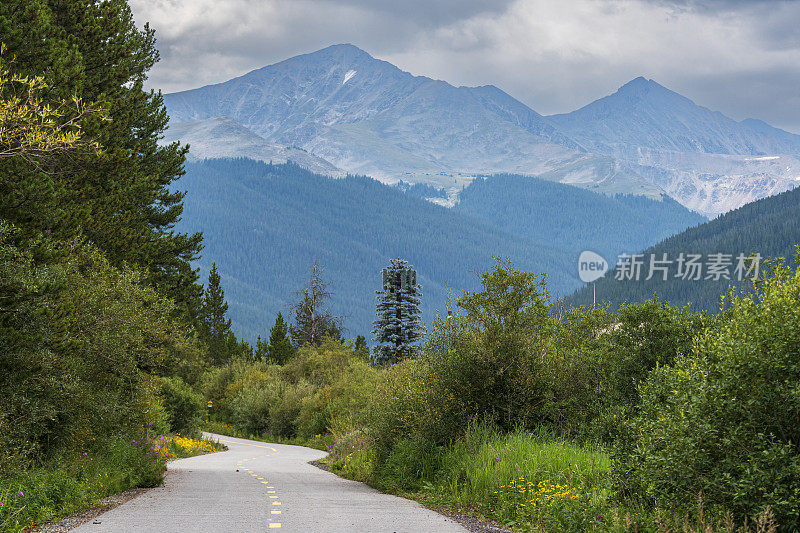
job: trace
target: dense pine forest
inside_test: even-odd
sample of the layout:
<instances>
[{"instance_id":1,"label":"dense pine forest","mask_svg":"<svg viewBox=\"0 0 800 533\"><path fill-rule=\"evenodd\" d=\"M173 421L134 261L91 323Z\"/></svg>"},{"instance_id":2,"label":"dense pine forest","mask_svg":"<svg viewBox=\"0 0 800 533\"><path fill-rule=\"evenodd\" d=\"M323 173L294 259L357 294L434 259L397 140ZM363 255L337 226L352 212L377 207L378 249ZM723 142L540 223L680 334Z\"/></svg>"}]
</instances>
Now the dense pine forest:
<instances>
[{"instance_id":1,"label":"dense pine forest","mask_svg":"<svg viewBox=\"0 0 800 533\"><path fill-rule=\"evenodd\" d=\"M293 164L273 165L246 159L232 160L210 160L186 165L187 174L174 188L188 191L182 221L178 227L185 232L203 231L206 258L214 258L222 274L237 332L250 341L264 335L277 312L287 314L315 259L324 268L334 294L331 302L334 313L343 316L347 336L369 335L374 314L374 291L380 287L380 271L390 258L401 257L416 265L424 291L423 316L428 324L444 306L448 290L455 294L478 287L478 274L497 257L509 257L522 269L547 273L550 290L562 296L578 287L576 263L579 252L588 247L615 253L632 248L637 250L706 219L668 199L658 200L628 196L608 197L561 184L516 175L481 178L461 192L461 202L451 210L419 198L413 187L407 194L362 175L336 179L316 175ZM207 271L210 259L198 262Z\"/></svg>"},{"instance_id":2,"label":"dense pine forest","mask_svg":"<svg viewBox=\"0 0 800 533\"><path fill-rule=\"evenodd\" d=\"M703 216L688 210L664 194L659 201L642 196L620 194L607 196L553 182L523 176L502 174L477 179L462 191L453 210L466 214L502 229L533 245L544 242L557 243L558 247L573 254L569 259L576 263L579 252L588 249L603 254L616 256L619 252L636 250L708 220ZM577 278L576 266L572 264L570 274Z\"/></svg>"}]
</instances>

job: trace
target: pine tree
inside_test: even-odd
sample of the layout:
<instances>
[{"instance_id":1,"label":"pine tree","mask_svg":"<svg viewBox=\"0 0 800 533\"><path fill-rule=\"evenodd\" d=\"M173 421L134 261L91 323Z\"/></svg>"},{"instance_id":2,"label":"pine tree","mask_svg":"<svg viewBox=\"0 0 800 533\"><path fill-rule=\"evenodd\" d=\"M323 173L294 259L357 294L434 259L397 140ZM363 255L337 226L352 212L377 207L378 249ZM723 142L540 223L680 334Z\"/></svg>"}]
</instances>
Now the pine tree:
<instances>
[{"instance_id":1,"label":"pine tree","mask_svg":"<svg viewBox=\"0 0 800 533\"><path fill-rule=\"evenodd\" d=\"M270 332L269 343L266 350L266 359L270 362L278 364L285 364L291 358L294 353L294 349L288 334L288 327L279 311L274 325Z\"/></svg>"},{"instance_id":2,"label":"pine tree","mask_svg":"<svg viewBox=\"0 0 800 533\"><path fill-rule=\"evenodd\" d=\"M207 285L204 294L200 314L200 331L210 350L211 358L215 365L220 365L229 359L232 354L231 349L238 344L231 331L231 320L226 318L228 307L221 284L221 279L214 262L209 273Z\"/></svg>"},{"instance_id":3,"label":"pine tree","mask_svg":"<svg viewBox=\"0 0 800 533\"><path fill-rule=\"evenodd\" d=\"M139 29L125 0L5 0L0 3L0 35L16 74L44 77L48 90L41 92L42 103L54 109L75 97L84 102L96 102L109 120L92 117L82 123L82 134L101 146L101 153L89 150L52 153L34 163L24 158L6 159L0 167L0 215L30 237L43 233L60 240L82 235L101 250L115 265L133 264L147 274L147 282L178 303L185 315L195 319L202 292L191 264L201 249L201 234L187 235L173 231L182 211L183 194L170 186L182 173L186 149L176 143L160 147L158 141L168 122L160 93L143 90L148 71L158 59L154 33L147 25ZM71 117L64 116L59 127Z\"/></svg>"},{"instance_id":4,"label":"pine tree","mask_svg":"<svg viewBox=\"0 0 800 533\"><path fill-rule=\"evenodd\" d=\"M370 355L368 346L367 345L365 337L362 335L358 335L355 340L353 349L354 355L361 358L365 360L369 360Z\"/></svg>"},{"instance_id":5,"label":"pine tree","mask_svg":"<svg viewBox=\"0 0 800 533\"><path fill-rule=\"evenodd\" d=\"M256 342L256 348L254 354L254 358L258 360L267 360L267 353L269 345L267 341L263 340L261 336L259 335Z\"/></svg>"},{"instance_id":6,"label":"pine tree","mask_svg":"<svg viewBox=\"0 0 800 533\"><path fill-rule=\"evenodd\" d=\"M407 357L413 356L416 342L422 338L423 330L419 307L421 302L421 286L417 285L416 272L405 260L393 259L387 268L383 270L383 288L378 292L376 311L377 317L373 331L376 335L375 339L377 344L373 357L375 364L393 364Z\"/></svg>"}]
</instances>

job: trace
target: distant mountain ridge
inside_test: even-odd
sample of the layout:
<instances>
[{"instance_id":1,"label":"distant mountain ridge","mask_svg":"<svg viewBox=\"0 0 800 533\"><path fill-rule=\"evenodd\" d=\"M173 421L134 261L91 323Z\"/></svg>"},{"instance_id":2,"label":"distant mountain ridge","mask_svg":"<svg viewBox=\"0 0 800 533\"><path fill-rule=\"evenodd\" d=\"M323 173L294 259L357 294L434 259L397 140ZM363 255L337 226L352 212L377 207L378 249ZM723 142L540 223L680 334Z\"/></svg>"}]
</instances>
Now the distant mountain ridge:
<instances>
[{"instance_id":1,"label":"distant mountain ridge","mask_svg":"<svg viewBox=\"0 0 800 533\"><path fill-rule=\"evenodd\" d=\"M570 159L583 150L536 112L494 87L455 87L442 81L412 75L351 45L335 45L319 51L291 58L219 84L164 96L171 119L180 122L202 120L226 114L269 142L301 147L347 171L368 174L380 179L397 178L406 173L525 171L532 172L550 169L545 163L551 159ZM520 147L545 156L533 158L517 152Z\"/></svg>"},{"instance_id":2,"label":"distant mountain ridge","mask_svg":"<svg viewBox=\"0 0 800 533\"><path fill-rule=\"evenodd\" d=\"M311 171L329 175L343 175L344 173L330 163L301 149L272 143L254 133L228 116L218 116L207 119L196 121L171 123L164 137L166 143L179 141L191 147L188 160L240 157L247 157L251 159L279 164L291 161Z\"/></svg>"},{"instance_id":3,"label":"distant mountain ridge","mask_svg":"<svg viewBox=\"0 0 800 533\"><path fill-rule=\"evenodd\" d=\"M481 107L546 142L580 150L576 143L556 129L542 116L494 86L474 87L455 87L443 81L410 74L385 61L378 60L353 45L344 44L331 46L313 53L300 55L256 70L223 83L166 95L165 100L171 118L179 122L201 120L219 115L228 115L268 140L301 144L314 135L314 129L342 124L352 124L372 120L385 122L401 111L408 120L425 111L461 114L467 112L462 106Z\"/></svg>"},{"instance_id":4,"label":"distant mountain ridge","mask_svg":"<svg viewBox=\"0 0 800 533\"><path fill-rule=\"evenodd\" d=\"M653 80L638 77L624 85L613 94L595 101L573 112L548 117L555 125L590 151L626 158L643 148L659 151L758 156L781 154L800 154L800 136L773 127L763 122L750 119L738 122L721 113L697 105L689 99L664 87Z\"/></svg>"},{"instance_id":5,"label":"distant mountain ridge","mask_svg":"<svg viewBox=\"0 0 800 533\"><path fill-rule=\"evenodd\" d=\"M650 80L636 78L614 93L571 113L546 117L494 86L456 87L443 81L413 75L354 46L344 44L293 57L221 83L163 96L169 115L181 132L170 134L170 139L191 138L188 124L225 116L274 147L298 147L318 160L300 161L301 153L287 158L318 172L334 174L323 162L340 171L366 174L388 183L424 183L447 190L452 200L476 175L507 172L535 176L609 194L630 193L658 198L664 192L691 209L713 216L753 200L789 189L800 183L800 137L752 119L740 122L700 106ZM232 136L204 141L198 134L203 128L192 130L196 158L227 156L254 157L253 142ZM220 144L232 147L224 155L209 149Z\"/></svg>"},{"instance_id":6,"label":"distant mountain ridge","mask_svg":"<svg viewBox=\"0 0 800 533\"><path fill-rule=\"evenodd\" d=\"M654 81L639 77L626 84L613 94L595 101L571 113L549 116L550 121L588 150L628 162L668 194L688 207L713 216L761 198L794 188L800 181L800 136L770 126L762 121L751 119L738 122L720 113L697 105L689 99L662 86Z\"/></svg>"}]
</instances>

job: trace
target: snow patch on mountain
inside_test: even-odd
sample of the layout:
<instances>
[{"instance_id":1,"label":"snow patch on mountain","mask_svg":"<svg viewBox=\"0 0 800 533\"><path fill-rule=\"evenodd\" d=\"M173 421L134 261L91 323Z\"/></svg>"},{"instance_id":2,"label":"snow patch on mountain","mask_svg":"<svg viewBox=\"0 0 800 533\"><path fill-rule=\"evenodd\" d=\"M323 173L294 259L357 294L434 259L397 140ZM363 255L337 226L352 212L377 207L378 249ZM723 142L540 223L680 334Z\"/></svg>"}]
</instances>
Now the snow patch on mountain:
<instances>
[{"instance_id":1,"label":"snow patch on mountain","mask_svg":"<svg viewBox=\"0 0 800 533\"><path fill-rule=\"evenodd\" d=\"M356 70L349 70L345 75L343 82L342 80L342 85L346 84L357 72Z\"/></svg>"}]
</instances>

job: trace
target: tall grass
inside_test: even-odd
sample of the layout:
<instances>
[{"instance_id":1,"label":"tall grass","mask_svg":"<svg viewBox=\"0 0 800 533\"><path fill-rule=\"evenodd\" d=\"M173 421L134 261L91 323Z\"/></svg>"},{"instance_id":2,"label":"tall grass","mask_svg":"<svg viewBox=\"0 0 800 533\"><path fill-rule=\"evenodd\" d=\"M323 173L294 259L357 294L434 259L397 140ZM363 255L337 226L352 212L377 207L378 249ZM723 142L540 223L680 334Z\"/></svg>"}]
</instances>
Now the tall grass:
<instances>
[{"instance_id":1,"label":"tall grass","mask_svg":"<svg viewBox=\"0 0 800 533\"><path fill-rule=\"evenodd\" d=\"M735 525L730 515L709 513L699 504L699 512L687 513L642 506L625 505L614 498L611 488L611 459L602 448L586 443L579 445L545 432L534 433L521 431L501 435L486 425L473 425L457 442L438 447L412 440L400 440L388 456L379 462L372 441L359 432L340 436L326 461L333 471L347 478L368 482L386 491L418 499L433 507L451 512L470 515L520 531L555 532L620 532L657 531L661 533L761 532L773 533L777 530L770 509L742 524Z\"/></svg>"},{"instance_id":2,"label":"tall grass","mask_svg":"<svg viewBox=\"0 0 800 533\"><path fill-rule=\"evenodd\" d=\"M519 431L501 435L487 425L475 425L470 427L462 438L448 446L435 447L429 443L407 440L397 442L388 456L379 461L371 445L346 447L341 453L332 453L327 462L334 471L352 479L368 481L383 490L419 497L433 505L446 507L521 529L535 529L551 531L577 531L600 530L607 526L606 511L610 503L610 458L603 450L592 446L580 446L548 434Z\"/></svg>"},{"instance_id":3,"label":"tall grass","mask_svg":"<svg viewBox=\"0 0 800 533\"><path fill-rule=\"evenodd\" d=\"M572 486L595 487L605 487L610 467L610 457L598 448L590 446L580 446L544 433L534 433L519 431L500 436L484 426L478 425L471 428L464 439L456 443L442 455L440 471L437 477L440 485L467 502L483 501L499 486L522 477L531 481L545 481Z\"/></svg>"},{"instance_id":4,"label":"tall grass","mask_svg":"<svg viewBox=\"0 0 800 533\"><path fill-rule=\"evenodd\" d=\"M485 426L479 425L471 427L464 439L445 449L440 456L440 464L433 490L451 502L508 525L563 531L584 531L599 527L603 521L602 510L606 506L610 496L609 483L610 459L606 452L591 446L580 446L547 434L518 431L500 436Z\"/></svg>"}]
</instances>

